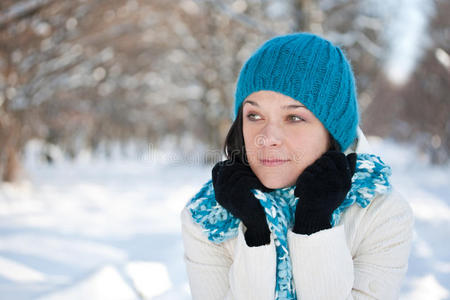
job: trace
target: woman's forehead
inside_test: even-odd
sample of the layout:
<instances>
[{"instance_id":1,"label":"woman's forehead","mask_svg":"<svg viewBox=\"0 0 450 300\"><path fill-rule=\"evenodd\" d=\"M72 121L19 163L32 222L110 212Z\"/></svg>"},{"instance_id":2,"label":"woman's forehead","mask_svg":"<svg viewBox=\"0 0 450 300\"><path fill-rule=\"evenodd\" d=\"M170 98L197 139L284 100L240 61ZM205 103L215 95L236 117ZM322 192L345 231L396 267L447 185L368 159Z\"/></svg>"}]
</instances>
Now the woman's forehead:
<instances>
[{"instance_id":1,"label":"woman's forehead","mask_svg":"<svg viewBox=\"0 0 450 300\"><path fill-rule=\"evenodd\" d=\"M265 91L261 91L255 92L250 95L245 99L244 104L249 103L255 106L259 106L267 104L276 104L282 106L294 105L297 106L304 106L300 102L286 95L276 92L263 90Z\"/></svg>"}]
</instances>

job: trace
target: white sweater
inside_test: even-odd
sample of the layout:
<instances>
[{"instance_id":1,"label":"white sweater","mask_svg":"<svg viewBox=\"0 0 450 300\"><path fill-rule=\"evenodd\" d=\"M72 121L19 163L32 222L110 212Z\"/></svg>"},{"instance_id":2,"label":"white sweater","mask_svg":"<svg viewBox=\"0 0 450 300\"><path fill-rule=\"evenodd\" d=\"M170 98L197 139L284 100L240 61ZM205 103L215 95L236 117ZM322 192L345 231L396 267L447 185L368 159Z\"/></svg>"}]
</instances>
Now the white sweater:
<instances>
[{"instance_id":1,"label":"white sweater","mask_svg":"<svg viewBox=\"0 0 450 300\"><path fill-rule=\"evenodd\" d=\"M315 299L397 299L401 283L407 268L412 237L413 217L409 204L394 191L391 195L375 198L365 209L354 204L344 212L339 225L330 229L320 231L309 236L288 232L288 242L292 263L294 280L298 297L302 300ZM246 246L243 234L245 228L241 224L237 238L231 239L219 244L215 244L209 241L199 225L193 222L189 210L185 208L181 214L186 266L193 299L199 300L230 299L243 299L274 300L276 270L276 253L272 235L270 245L251 247Z\"/></svg>"},{"instance_id":2,"label":"white sweater","mask_svg":"<svg viewBox=\"0 0 450 300\"><path fill-rule=\"evenodd\" d=\"M390 195L376 196L365 209L355 204L345 210L338 225L330 229L320 231L308 236L288 231L288 243L298 300L321 299L379 299L384 300L397 299L402 280L407 270L412 238L413 216L410 206L394 189ZM276 269L276 251L272 234L270 244L257 247L248 247L244 239L245 225L240 224L237 238L230 239L220 244L216 244L208 240L200 225L195 224L189 211L186 207L181 214L185 259L192 297L196 300L248 300L252 299L263 300L274 300Z\"/></svg>"}]
</instances>

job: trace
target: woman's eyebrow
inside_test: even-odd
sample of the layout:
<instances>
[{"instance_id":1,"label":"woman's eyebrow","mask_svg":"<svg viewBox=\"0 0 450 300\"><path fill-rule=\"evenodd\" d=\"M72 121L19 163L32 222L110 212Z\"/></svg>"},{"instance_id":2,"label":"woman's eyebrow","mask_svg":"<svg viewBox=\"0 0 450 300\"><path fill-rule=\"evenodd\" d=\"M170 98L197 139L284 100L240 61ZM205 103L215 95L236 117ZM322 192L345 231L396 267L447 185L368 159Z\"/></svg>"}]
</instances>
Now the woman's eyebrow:
<instances>
[{"instance_id":1,"label":"woman's eyebrow","mask_svg":"<svg viewBox=\"0 0 450 300\"><path fill-rule=\"evenodd\" d=\"M290 104L292 105L286 105L281 107L284 109L290 109L301 108L305 108L305 106L300 104Z\"/></svg>"},{"instance_id":2,"label":"woman's eyebrow","mask_svg":"<svg viewBox=\"0 0 450 300\"><path fill-rule=\"evenodd\" d=\"M249 100L245 100L244 104L248 103L255 106L259 107L259 104L253 101Z\"/></svg>"},{"instance_id":3,"label":"woman's eyebrow","mask_svg":"<svg viewBox=\"0 0 450 300\"><path fill-rule=\"evenodd\" d=\"M280 107L283 109L292 109L301 108L305 108L305 106L301 104L289 104L291 105L285 105ZM253 101L249 100L245 100L244 104L247 103L248 103L254 106L259 107L259 104Z\"/></svg>"}]
</instances>

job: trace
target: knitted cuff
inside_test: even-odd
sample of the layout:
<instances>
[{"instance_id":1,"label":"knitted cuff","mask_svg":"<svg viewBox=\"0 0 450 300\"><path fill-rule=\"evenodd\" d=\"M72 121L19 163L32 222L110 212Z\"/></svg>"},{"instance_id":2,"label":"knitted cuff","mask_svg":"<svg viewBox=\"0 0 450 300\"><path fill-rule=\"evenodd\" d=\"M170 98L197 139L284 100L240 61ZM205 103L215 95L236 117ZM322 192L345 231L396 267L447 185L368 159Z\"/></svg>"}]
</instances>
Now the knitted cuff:
<instances>
[{"instance_id":1,"label":"knitted cuff","mask_svg":"<svg viewBox=\"0 0 450 300\"><path fill-rule=\"evenodd\" d=\"M266 229L260 230L255 230L248 228L244 234L245 239L247 246L252 247L262 246L263 245L270 244L270 231L267 227L267 231Z\"/></svg>"},{"instance_id":2,"label":"knitted cuff","mask_svg":"<svg viewBox=\"0 0 450 300\"><path fill-rule=\"evenodd\" d=\"M327 213L319 214L303 213L305 214L297 214L296 217L293 229L291 230L295 233L300 234L305 234L310 235L321 230L328 229L332 227L330 221L331 215Z\"/></svg>"}]
</instances>

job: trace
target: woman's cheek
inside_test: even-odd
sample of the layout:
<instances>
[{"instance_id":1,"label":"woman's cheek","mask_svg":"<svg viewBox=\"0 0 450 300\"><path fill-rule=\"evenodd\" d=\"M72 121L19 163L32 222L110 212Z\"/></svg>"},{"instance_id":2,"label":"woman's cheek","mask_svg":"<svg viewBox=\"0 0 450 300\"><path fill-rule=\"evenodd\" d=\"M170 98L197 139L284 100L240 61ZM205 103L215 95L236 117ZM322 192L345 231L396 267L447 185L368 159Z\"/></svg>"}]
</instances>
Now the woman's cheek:
<instances>
[{"instance_id":1,"label":"woman's cheek","mask_svg":"<svg viewBox=\"0 0 450 300\"><path fill-rule=\"evenodd\" d=\"M244 127L244 141L247 152L248 151L254 152L257 147L256 142L257 133L250 127L252 126L246 126L248 127Z\"/></svg>"}]
</instances>

